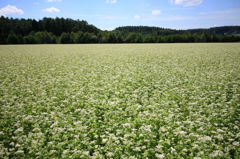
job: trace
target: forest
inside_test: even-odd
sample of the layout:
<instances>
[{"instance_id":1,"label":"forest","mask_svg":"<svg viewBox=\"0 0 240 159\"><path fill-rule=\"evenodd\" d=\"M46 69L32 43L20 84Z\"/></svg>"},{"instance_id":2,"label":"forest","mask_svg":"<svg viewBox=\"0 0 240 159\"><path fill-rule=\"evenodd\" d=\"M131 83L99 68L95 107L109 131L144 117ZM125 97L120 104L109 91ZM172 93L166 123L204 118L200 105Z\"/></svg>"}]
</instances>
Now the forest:
<instances>
[{"instance_id":1,"label":"forest","mask_svg":"<svg viewBox=\"0 0 240 159\"><path fill-rule=\"evenodd\" d=\"M101 30L93 25L87 23L87 21L81 20L75 20L67 18L44 18L40 20L28 19L15 19L1 16L0 19L0 44L56 44L101 43L181 43L204 42L240 42L240 26L229 26L217 27L206 29L199 29L179 30L163 28L159 27L139 26L129 26L119 27L111 31Z\"/></svg>"}]
</instances>

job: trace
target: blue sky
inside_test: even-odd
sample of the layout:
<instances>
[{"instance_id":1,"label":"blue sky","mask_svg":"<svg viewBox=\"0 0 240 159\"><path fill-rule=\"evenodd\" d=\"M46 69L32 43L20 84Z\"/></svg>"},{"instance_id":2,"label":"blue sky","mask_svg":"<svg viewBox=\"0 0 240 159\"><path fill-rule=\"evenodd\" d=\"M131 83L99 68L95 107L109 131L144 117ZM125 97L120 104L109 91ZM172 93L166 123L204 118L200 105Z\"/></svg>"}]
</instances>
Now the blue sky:
<instances>
[{"instance_id":1,"label":"blue sky","mask_svg":"<svg viewBox=\"0 0 240 159\"><path fill-rule=\"evenodd\" d=\"M217 26L236 25L240 25L240 0L0 0L0 15L16 18L29 18L40 19L44 17L60 17L85 20L101 29L111 30L119 26L134 25L155 26L176 29L205 28Z\"/></svg>"}]
</instances>

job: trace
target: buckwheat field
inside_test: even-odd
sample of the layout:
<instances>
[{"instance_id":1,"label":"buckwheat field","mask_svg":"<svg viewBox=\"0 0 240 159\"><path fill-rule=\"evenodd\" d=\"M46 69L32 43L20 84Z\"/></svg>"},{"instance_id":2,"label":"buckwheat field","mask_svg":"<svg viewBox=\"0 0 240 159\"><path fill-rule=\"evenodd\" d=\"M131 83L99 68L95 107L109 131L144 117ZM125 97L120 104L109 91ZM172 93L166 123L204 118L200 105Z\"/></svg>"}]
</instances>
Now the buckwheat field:
<instances>
[{"instance_id":1,"label":"buckwheat field","mask_svg":"<svg viewBox=\"0 0 240 159\"><path fill-rule=\"evenodd\" d=\"M240 43L230 43L226 44L159 44L73 45L16 45L0 46L0 158L30 158L43 159L47 158L86 159L123 159L165 159L181 158L202 159L212 158L221 159L240 158Z\"/></svg>"}]
</instances>

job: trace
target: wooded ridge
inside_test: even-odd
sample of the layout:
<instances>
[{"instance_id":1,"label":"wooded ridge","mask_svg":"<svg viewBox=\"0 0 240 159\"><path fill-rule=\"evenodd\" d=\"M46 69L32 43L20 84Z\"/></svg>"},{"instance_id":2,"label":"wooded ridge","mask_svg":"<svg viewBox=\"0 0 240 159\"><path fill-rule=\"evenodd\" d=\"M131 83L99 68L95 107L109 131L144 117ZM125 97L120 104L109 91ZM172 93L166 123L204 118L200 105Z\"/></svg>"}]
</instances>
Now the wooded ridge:
<instances>
[{"instance_id":1,"label":"wooded ridge","mask_svg":"<svg viewBox=\"0 0 240 159\"><path fill-rule=\"evenodd\" d=\"M44 18L40 20L28 19L15 19L1 16L0 19L0 44L38 44L71 43L165 43L188 42L240 42L240 26L231 26L215 27L207 29L197 29L179 30L163 28L159 27L139 26L129 26L119 27L111 31L101 30L93 25L88 24L88 22L83 20L77 20L61 18Z\"/></svg>"}]
</instances>

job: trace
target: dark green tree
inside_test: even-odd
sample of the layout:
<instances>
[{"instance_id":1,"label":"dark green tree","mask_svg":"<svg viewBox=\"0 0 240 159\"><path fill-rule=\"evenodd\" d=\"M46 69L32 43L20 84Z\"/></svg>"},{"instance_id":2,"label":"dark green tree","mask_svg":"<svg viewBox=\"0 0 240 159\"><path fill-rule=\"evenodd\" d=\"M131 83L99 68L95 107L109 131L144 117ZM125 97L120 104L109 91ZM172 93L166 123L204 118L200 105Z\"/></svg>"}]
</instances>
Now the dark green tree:
<instances>
[{"instance_id":1,"label":"dark green tree","mask_svg":"<svg viewBox=\"0 0 240 159\"><path fill-rule=\"evenodd\" d=\"M65 32L61 34L60 39L60 43L65 44L69 44L73 42L71 38L70 33L67 33Z\"/></svg>"},{"instance_id":2,"label":"dark green tree","mask_svg":"<svg viewBox=\"0 0 240 159\"><path fill-rule=\"evenodd\" d=\"M18 44L19 43L19 39L17 35L13 33L10 33L7 38L7 43L10 44Z\"/></svg>"}]
</instances>

